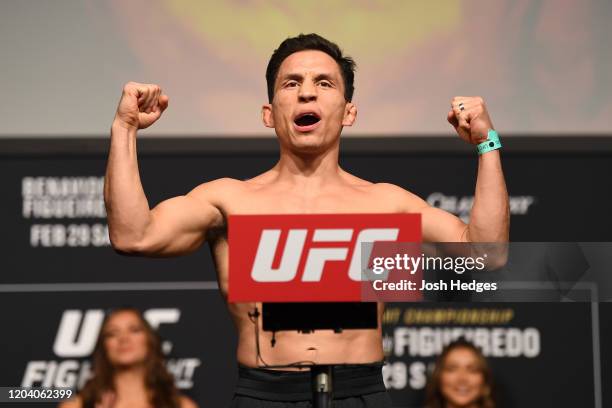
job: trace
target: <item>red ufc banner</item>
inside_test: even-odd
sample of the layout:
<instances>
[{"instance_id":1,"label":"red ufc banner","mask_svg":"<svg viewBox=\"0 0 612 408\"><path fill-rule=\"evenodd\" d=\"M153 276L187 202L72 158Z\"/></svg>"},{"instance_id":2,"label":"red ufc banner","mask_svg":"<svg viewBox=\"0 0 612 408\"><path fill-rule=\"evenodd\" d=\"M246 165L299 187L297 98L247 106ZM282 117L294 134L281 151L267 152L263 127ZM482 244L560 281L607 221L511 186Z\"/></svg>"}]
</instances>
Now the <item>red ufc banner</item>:
<instances>
[{"instance_id":1,"label":"red ufc banner","mask_svg":"<svg viewBox=\"0 0 612 408\"><path fill-rule=\"evenodd\" d=\"M421 214L317 214L297 215L230 215L228 228L229 250L229 302L264 302L361 301L361 243L368 242L396 241L403 242L421 242Z\"/></svg>"}]
</instances>

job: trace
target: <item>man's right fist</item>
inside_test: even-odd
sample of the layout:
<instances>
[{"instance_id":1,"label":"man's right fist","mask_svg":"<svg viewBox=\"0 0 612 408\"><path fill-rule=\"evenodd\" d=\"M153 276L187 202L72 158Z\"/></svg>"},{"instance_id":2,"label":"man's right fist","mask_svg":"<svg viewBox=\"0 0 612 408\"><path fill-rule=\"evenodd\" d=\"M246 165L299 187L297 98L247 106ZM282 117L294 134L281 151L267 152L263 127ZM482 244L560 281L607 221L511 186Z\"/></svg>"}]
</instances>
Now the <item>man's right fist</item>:
<instances>
[{"instance_id":1,"label":"man's right fist","mask_svg":"<svg viewBox=\"0 0 612 408\"><path fill-rule=\"evenodd\" d=\"M133 82L128 82L124 87L115 117L115 121L125 128L142 129L149 127L158 120L164 110L167 108L169 99L167 95L163 94L161 89L158 85L152 84L144 84Z\"/></svg>"}]
</instances>

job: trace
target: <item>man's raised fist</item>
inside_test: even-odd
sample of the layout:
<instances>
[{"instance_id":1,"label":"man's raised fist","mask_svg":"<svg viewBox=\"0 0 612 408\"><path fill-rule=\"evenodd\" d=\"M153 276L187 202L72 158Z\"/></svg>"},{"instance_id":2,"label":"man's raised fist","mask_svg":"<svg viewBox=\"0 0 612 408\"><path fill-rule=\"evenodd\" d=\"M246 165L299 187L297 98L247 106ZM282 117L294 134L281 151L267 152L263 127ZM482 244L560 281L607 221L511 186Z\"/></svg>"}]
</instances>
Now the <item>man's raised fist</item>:
<instances>
[{"instance_id":1,"label":"man's raised fist","mask_svg":"<svg viewBox=\"0 0 612 408\"><path fill-rule=\"evenodd\" d=\"M447 119L454 128L459 136L468 143L477 144L487 140L489 129L494 129L483 98L478 96L472 97L457 96L452 99L451 104L451 108L447 115Z\"/></svg>"},{"instance_id":2,"label":"man's raised fist","mask_svg":"<svg viewBox=\"0 0 612 408\"><path fill-rule=\"evenodd\" d=\"M158 120L163 112L168 106L169 97L162 93L162 89L157 85L153 84L145 84L133 82L128 82L124 87L115 117L115 123L127 128L139 129L143 129L148 127Z\"/></svg>"}]
</instances>

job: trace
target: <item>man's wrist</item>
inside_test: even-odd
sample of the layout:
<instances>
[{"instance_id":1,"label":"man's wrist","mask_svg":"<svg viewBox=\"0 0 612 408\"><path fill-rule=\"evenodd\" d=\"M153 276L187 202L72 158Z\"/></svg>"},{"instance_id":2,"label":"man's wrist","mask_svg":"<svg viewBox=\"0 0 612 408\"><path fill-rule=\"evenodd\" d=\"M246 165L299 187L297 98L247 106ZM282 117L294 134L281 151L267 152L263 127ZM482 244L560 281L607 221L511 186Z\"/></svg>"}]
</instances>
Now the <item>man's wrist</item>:
<instances>
[{"instance_id":1,"label":"man's wrist","mask_svg":"<svg viewBox=\"0 0 612 408\"><path fill-rule=\"evenodd\" d=\"M502 146L498 133L493 129L488 129L488 135L487 140L477 145L477 151L479 155L495 150L500 149Z\"/></svg>"},{"instance_id":2,"label":"man's wrist","mask_svg":"<svg viewBox=\"0 0 612 408\"><path fill-rule=\"evenodd\" d=\"M131 125L120 119L115 118L112 123L111 128L111 132L114 133L123 133L134 134L134 135L137 133L138 127L133 125Z\"/></svg>"}]
</instances>

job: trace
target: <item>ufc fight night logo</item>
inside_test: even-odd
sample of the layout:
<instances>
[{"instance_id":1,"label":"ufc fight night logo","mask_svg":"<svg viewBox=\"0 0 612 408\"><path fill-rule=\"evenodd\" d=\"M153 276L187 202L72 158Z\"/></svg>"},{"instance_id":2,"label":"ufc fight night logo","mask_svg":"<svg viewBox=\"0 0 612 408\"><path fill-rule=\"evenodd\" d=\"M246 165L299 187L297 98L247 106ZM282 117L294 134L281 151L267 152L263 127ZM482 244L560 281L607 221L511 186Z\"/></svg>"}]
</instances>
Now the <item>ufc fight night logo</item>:
<instances>
[{"instance_id":1,"label":"ufc fight night logo","mask_svg":"<svg viewBox=\"0 0 612 408\"><path fill-rule=\"evenodd\" d=\"M266 301L360 301L361 262L361 244L365 242L395 241L414 242L421 241L421 223L419 214L327 214L323 215L238 215L229 217L229 302Z\"/></svg>"}]
</instances>

